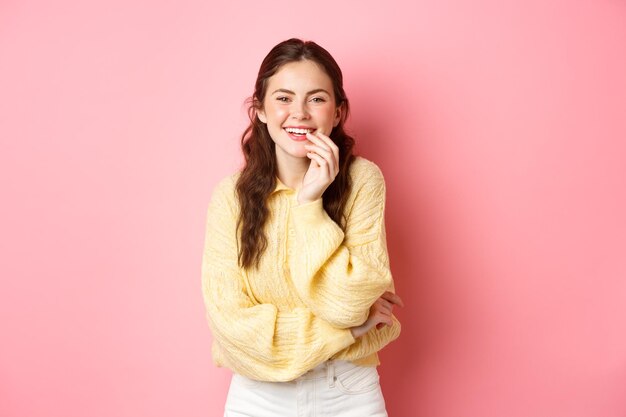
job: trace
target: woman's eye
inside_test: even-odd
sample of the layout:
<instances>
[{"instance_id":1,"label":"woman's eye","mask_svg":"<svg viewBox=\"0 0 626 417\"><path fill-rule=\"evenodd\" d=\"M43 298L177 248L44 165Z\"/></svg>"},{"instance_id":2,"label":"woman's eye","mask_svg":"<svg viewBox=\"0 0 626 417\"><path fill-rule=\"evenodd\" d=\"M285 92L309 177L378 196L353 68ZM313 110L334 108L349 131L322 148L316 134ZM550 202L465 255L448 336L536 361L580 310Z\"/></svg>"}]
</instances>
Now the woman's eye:
<instances>
[{"instance_id":1,"label":"woman's eye","mask_svg":"<svg viewBox=\"0 0 626 417\"><path fill-rule=\"evenodd\" d=\"M289 100L289 98L287 97L281 96L276 98L278 99L276 100L283 102L288 102Z\"/></svg>"},{"instance_id":2,"label":"woman's eye","mask_svg":"<svg viewBox=\"0 0 626 417\"><path fill-rule=\"evenodd\" d=\"M326 101L323 98L319 97L315 97L311 99L313 100L312 101L316 103L321 103Z\"/></svg>"}]
</instances>

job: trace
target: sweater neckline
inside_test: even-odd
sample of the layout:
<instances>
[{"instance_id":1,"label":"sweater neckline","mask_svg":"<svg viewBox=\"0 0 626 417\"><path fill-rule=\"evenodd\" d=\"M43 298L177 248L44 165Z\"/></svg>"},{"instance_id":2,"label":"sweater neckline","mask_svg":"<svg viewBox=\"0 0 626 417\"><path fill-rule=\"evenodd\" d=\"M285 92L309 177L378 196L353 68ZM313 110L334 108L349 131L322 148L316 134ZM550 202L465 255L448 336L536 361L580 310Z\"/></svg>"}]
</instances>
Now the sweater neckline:
<instances>
[{"instance_id":1,"label":"sweater neckline","mask_svg":"<svg viewBox=\"0 0 626 417\"><path fill-rule=\"evenodd\" d=\"M283 190L287 190L296 191L286 185L276 176L276 184L274 189L272 193L274 193Z\"/></svg>"}]
</instances>

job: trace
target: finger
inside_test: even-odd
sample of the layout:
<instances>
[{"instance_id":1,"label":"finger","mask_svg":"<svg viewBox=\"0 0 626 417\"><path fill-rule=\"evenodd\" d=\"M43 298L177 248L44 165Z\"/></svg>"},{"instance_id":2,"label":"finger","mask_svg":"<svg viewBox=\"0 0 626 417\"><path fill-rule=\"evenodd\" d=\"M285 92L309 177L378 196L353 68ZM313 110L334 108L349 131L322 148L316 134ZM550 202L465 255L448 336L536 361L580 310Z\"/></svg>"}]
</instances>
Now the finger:
<instances>
[{"instance_id":1,"label":"finger","mask_svg":"<svg viewBox=\"0 0 626 417\"><path fill-rule=\"evenodd\" d=\"M312 152L315 152L322 157L328 162L329 169L331 176L334 179L336 176L338 171L336 167L337 164L335 162L331 151L316 145L310 145L306 144L308 145L304 145L306 149Z\"/></svg>"},{"instance_id":2,"label":"finger","mask_svg":"<svg viewBox=\"0 0 626 417\"><path fill-rule=\"evenodd\" d=\"M310 133L313 134L313 135L324 142L330 147L336 146L331 138L320 129L316 129L316 130Z\"/></svg>"},{"instance_id":3,"label":"finger","mask_svg":"<svg viewBox=\"0 0 626 417\"><path fill-rule=\"evenodd\" d=\"M332 149L336 147L330 138L322 139L323 135L322 134L316 135L307 132L307 137L313 144L313 146L318 146L326 152L328 152L329 160L335 171L338 171L338 149ZM328 142L333 143L330 146Z\"/></svg>"},{"instance_id":4,"label":"finger","mask_svg":"<svg viewBox=\"0 0 626 417\"><path fill-rule=\"evenodd\" d=\"M322 146L311 144L305 144L304 147L310 150L314 150L319 154L327 159L328 159L332 156L332 152L329 149L321 147Z\"/></svg>"},{"instance_id":5,"label":"finger","mask_svg":"<svg viewBox=\"0 0 626 417\"><path fill-rule=\"evenodd\" d=\"M338 160L339 158L339 148L331 138L323 133L318 129L312 133L317 137L324 141L327 146L331 149L337 158Z\"/></svg>"},{"instance_id":6,"label":"finger","mask_svg":"<svg viewBox=\"0 0 626 417\"><path fill-rule=\"evenodd\" d=\"M391 313L393 308L393 304L383 299L380 299L380 301L379 305L381 306L381 310L382 310L385 312Z\"/></svg>"},{"instance_id":7,"label":"finger","mask_svg":"<svg viewBox=\"0 0 626 417\"><path fill-rule=\"evenodd\" d=\"M327 136L323 134L318 130L313 133L306 133L307 140L308 139L316 145L328 150L332 154L333 158L333 164L336 168L337 173L338 172L339 150L336 144Z\"/></svg>"},{"instance_id":8,"label":"finger","mask_svg":"<svg viewBox=\"0 0 626 417\"><path fill-rule=\"evenodd\" d=\"M323 158L317 154L313 152L308 152L306 156L312 159L317 163L319 167L325 171L327 175L329 175L328 170L328 162Z\"/></svg>"},{"instance_id":9,"label":"finger","mask_svg":"<svg viewBox=\"0 0 626 417\"><path fill-rule=\"evenodd\" d=\"M378 313L376 319L378 322L386 324L390 326L394 323L393 322L391 315L384 314L382 313Z\"/></svg>"},{"instance_id":10,"label":"finger","mask_svg":"<svg viewBox=\"0 0 626 417\"><path fill-rule=\"evenodd\" d=\"M327 167L328 174L330 180L334 180L337 174L336 164L333 159L330 152L323 150L318 147L312 147L313 145L305 145L306 149L311 153L315 154L326 161L325 164Z\"/></svg>"},{"instance_id":11,"label":"finger","mask_svg":"<svg viewBox=\"0 0 626 417\"><path fill-rule=\"evenodd\" d=\"M306 133L306 137L312 142L317 145L327 149L331 152L331 147L326 140L322 139L324 135L318 131L314 131L316 132L312 132Z\"/></svg>"},{"instance_id":12,"label":"finger","mask_svg":"<svg viewBox=\"0 0 626 417\"><path fill-rule=\"evenodd\" d=\"M319 137L323 139L330 148L331 149L337 163L337 171L339 170L339 166L340 156L339 148L335 142L328 136L320 132Z\"/></svg>"},{"instance_id":13,"label":"finger","mask_svg":"<svg viewBox=\"0 0 626 417\"><path fill-rule=\"evenodd\" d=\"M397 294L387 291L380 297L394 304L404 307L404 304L402 300Z\"/></svg>"},{"instance_id":14,"label":"finger","mask_svg":"<svg viewBox=\"0 0 626 417\"><path fill-rule=\"evenodd\" d=\"M336 164L336 168L337 172L339 171L339 167L340 155L338 146L335 143L330 137L320 132L319 133L318 137L322 139L331 150Z\"/></svg>"},{"instance_id":15,"label":"finger","mask_svg":"<svg viewBox=\"0 0 626 417\"><path fill-rule=\"evenodd\" d=\"M373 313L374 316L378 315L387 317L391 317L392 315L392 311L391 304L386 305L382 303L380 303L375 306Z\"/></svg>"}]
</instances>

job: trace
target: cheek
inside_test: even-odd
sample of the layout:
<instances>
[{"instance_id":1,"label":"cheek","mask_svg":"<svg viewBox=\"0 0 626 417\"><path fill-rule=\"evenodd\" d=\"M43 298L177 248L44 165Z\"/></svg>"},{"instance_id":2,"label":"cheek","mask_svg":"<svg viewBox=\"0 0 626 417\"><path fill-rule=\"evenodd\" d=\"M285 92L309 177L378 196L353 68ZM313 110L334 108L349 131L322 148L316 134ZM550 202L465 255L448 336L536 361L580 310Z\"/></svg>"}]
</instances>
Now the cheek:
<instances>
[{"instance_id":1,"label":"cheek","mask_svg":"<svg viewBox=\"0 0 626 417\"><path fill-rule=\"evenodd\" d=\"M288 110L282 107L274 107L269 109L268 116L269 117L275 120L281 120L288 116Z\"/></svg>"},{"instance_id":2,"label":"cheek","mask_svg":"<svg viewBox=\"0 0 626 417\"><path fill-rule=\"evenodd\" d=\"M332 125L334 121L335 110L331 108L326 108L328 109L320 109L320 111L316 113L316 118L319 122L324 124L327 125Z\"/></svg>"}]
</instances>

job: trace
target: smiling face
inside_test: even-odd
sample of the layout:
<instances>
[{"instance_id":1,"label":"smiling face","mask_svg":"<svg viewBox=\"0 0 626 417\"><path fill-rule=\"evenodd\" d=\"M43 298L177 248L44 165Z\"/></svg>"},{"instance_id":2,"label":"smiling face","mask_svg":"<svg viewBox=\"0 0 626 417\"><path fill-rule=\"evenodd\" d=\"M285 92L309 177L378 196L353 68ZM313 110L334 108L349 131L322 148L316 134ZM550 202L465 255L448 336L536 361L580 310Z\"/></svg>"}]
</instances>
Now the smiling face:
<instances>
[{"instance_id":1,"label":"smiling face","mask_svg":"<svg viewBox=\"0 0 626 417\"><path fill-rule=\"evenodd\" d=\"M311 132L317 130L328 136L341 119L341 107L336 106L332 80L314 61L302 60L285 64L268 80L265 97L261 107L257 112L258 119L266 124L269 133L276 146L276 153L279 164L287 158L302 158L307 159L307 151L304 145L312 143L305 136L307 131Z\"/></svg>"}]
</instances>

